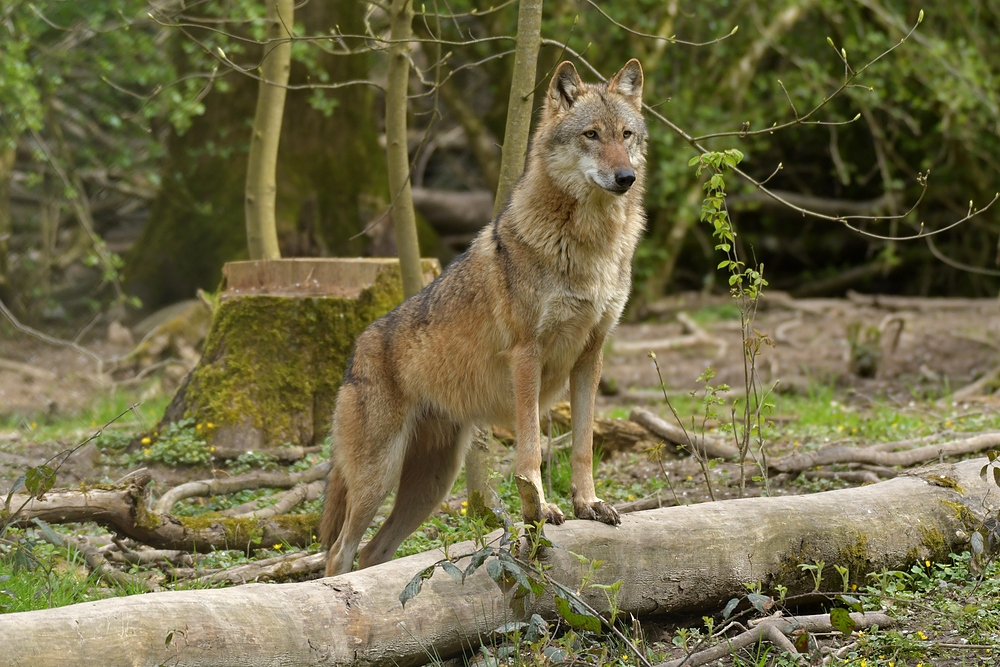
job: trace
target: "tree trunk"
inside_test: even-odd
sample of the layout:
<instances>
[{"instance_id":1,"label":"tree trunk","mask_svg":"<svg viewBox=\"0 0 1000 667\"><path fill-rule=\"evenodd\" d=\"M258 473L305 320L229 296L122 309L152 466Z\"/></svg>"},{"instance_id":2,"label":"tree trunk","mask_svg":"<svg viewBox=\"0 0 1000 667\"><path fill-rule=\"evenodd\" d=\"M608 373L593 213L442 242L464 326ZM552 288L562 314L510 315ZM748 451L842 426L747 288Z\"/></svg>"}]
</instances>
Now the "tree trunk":
<instances>
[{"instance_id":1,"label":"tree trunk","mask_svg":"<svg viewBox=\"0 0 1000 667\"><path fill-rule=\"evenodd\" d=\"M314 445L328 433L336 394L356 337L373 321L391 310L402 300L399 263L389 258L344 258L340 259L291 259L233 262L225 266L226 289L221 293L199 363L186 379L165 412L159 428L188 417L213 427L203 432L207 443L221 450L271 450L284 444ZM430 282L441 270L435 259L423 263L422 281Z\"/></svg>"},{"instance_id":2,"label":"tree trunk","mask_svg":"<svg viewBox=\"0 0 1000 667\"><path fill-rule=\"evenodd\" d=\"M391 208L402 275L403 291L406 298L423 288L420 265L420 253L411 190L407 132L407 100L409 73L408 44L412 34L413 9L411 0L393 0L391 6L391 40L386 91L386 149Z\"/></svg>"},{"instance_id":3,"label":"tree trunk","mask_svg":"<svg viewBox=\"0 0 1000 667\"><path fill-rule=\"evenodd\" d=\"M534 91L536 84L537 59L541 40L540 31L543 0L522 0L519 5L515 58L502 151L499 185L494 203L494 216L498 215L506 204L512 188L524 169L530 130Z\"/></svg>"},{"instance_id":4,"label":"tree trunk","mask_svg":"<svg viewBox=\"0 0 1000 667\"><path fill-rule=\"evenodd\" d=\"M6 146L0 141L0 297L4 297L7 289L9 279L7 265L7 258L9 242L12 232L12 223L10 201L10 185L15 162L16 150L16 142Z\"/></svg>"},{"instance_id":5,"label":"tree trunk","mask_svg":"<svg viewBox=\"0 0 1000 667\"><path fill-rule=\"evenodd\" d=\"M417 665L434 655L443 659L474 646L497 626L520 617L482 567L460 584L440 572L423 584L423 590L403 608L398 597L412 577L442 557L439 552L428 552L357 572L305 583L169 592L105 600L49 610L0 615L5 654L18 664L45 667L65 664L69 655L77 666L158 665L246 665L250 654L254 665ZM580 584L581 564L570 552L604 561L592 583L609 584L622 579L618 613L644 617L719 608L732 596L745 595L747 583L760 582L765 593L782 583L792 595L813 590L812 578L797 566L821 561L848 567L852 582L861 582L867 572L904 568L916 560L942 559L958 545L958 531L972 531L958 516L977 521L998 508L993 487L978 476L986 458L922 469L919 476L907 476L868 486L803 496L741 499L647 511L623 516L620 528L584 521L569 521L562 526L546 526L546 534L557 546L543 555L551 577L574 589ZM525 612L556 617L551 595L534 601ZM592 607L606 608L603 592L589 588L583 595ZM468 543L450 547L451 556L470 554L476 547ZM828 590L840 589L840 577L827 578Z\"/></svg>"},{"instance_id":6,"label":"tree trunk","mask_svg":"<svg viewBox=\"0 0 1000 667\"><path fill-rule=\"evenodd\" d=\"M162 175L163 184L151 207L150 218L128 256L125 272L130 288L149 308L192 297L197 288L216 291L224 263L247 258L245 191L248 155L245 128L253 120L259 87L255 78L230 74L228 93L214 88L204 99L205 113L194 118L186 133L168 132ZM287 256L359 256L367 254L371 241L360 232L376 217L384 215L388 200L385 154L378 142L376 88L366 85L353 85L328 91L288 90L278 156L276 221L280 247ZM303 3L295 12L307 35L328 34L336 25L346 34L363 34L366 23L354 0ZM315 51L312 56L331 82L366 80L377 55L364 53L347 57ZM174 59L180 72L188 68L180 47L184 36L176 31L166 46L178 52ZM290 84L305 84L311 75L303 63L292 61ZM327 104L319 110L310 103L321 93ZM262 58L263 50L250 50L245 57L250 60ZM222 31L241 33L242 25L219 26Z\"/></svg>"},{"instance_id":7,"label":"tree trunk","mask_svg":"<svg viewBox=\"0 0 1000 667\"><path fill-rule=\"evenodd\" d=\"M293 24L294 0L267 0L267 39L263 61L259 69L261 77L250 145L245 188L245 212L249 258L254 259L280 259L275 216L277 158L291 59L291 28Z\"/></svg>"}]
</instances>

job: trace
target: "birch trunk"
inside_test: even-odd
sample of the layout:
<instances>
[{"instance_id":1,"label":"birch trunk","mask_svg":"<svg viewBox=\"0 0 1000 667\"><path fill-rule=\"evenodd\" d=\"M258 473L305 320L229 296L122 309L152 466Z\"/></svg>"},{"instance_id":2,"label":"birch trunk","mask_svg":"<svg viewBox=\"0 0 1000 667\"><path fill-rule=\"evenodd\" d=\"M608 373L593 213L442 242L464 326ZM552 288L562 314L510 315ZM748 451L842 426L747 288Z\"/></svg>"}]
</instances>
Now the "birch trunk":
<instances>
[{"instance_id":1,"label":"birch trunk","mask_svg":"<svg viewBox=\"0 0 1000 667\"><path fill-rule=\"evenodd\" d=\"M392 215L401 270L404 296L409 298L423 287L420 259L420 253L411 189L407 134L407 99L409 72L408 43L411 37L413 15L412 0L393 0L390 9L391 19L389 59L386 92L386 117L387 163Z\"/></svg>"},{"instance_id":2,"label":"birch trunk","mask_svg":"<svg viewBox=\"0 0 1000 667\"><path fill-rule=\"evenodd\" d=\"M245 209L249 255L251 259L280 259L275 217L276 185L276 172L279 142L289 75L294 4L293 0L267 0L267 41L264 46L263 62L260 67L260 82L249 155L245 193Z\"/></svg>"}]
</instances>

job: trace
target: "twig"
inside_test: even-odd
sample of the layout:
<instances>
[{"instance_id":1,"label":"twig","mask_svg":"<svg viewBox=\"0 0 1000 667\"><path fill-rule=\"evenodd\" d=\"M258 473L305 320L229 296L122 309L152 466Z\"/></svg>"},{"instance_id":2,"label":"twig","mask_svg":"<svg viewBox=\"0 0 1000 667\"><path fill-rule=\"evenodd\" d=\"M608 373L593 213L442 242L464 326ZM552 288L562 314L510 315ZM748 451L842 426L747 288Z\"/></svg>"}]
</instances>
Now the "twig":
<instances>
[{"instance_id":1,"label":"twig","mask_svg":"<svg viewBox=\"0 0 1000 667\"><path fill-rule=\"evenodd\" d=\"M836 446L812 452L788 455L769 461L769 467L780 472L797 472L824 465L848 463L862 463L886 466L901 466L906 467L947 456L956 456L983 451L992 448L1000 447L1000 431L992 431L964 439L898 452L873 451L868 448L858 448L843 446Z\"/></svg>"},{"instance_id":2,"label":"twig","mask_svg":"<svg viewBox=\"0 0 1000 667\"><path fill-rule=\"evenodd\" d=\"M324 478L329 472L331 464L328 460L299 473L274 472L255 472L228 478L215 478L184 483L165 492L156 503L154 511L161 513L169 512L178 501L193 497L204 497L234 493L238 491L266 488L288 489L301 484L307 484Z\"/></svg>"},{"instance_id":3,"label":"twig","mask_svg":"<svg viewBox=\"0 0 1000 667\"><path fill-rule=\"evenodd\" d=\"M692 438L687 431L664 420L642 407L635 407L629 415L630 420L642 426L658 436L678 445L696 448L705 455L712 458L734 459L738 454L738 450L721 438L715 437L709 434L701 434Z\"/></svg>"}]
</instances>

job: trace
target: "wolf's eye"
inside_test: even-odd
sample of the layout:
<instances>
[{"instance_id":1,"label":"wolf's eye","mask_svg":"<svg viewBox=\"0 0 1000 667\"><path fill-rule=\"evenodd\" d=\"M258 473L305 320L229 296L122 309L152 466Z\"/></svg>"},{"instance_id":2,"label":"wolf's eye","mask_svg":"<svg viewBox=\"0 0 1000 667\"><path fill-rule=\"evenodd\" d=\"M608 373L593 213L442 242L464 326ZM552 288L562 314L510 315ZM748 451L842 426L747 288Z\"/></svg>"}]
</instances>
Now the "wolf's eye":
<instances>
[{"instance_id":1,"label":"wolf's eye","mask_svg":"<svg viewBox=\"0 0 1000 667\"><path fill-rule=\"evenodd\" d=\"M625 130L623 133L623 138L627 139L633 135L633 132L629 130Z\"/></svg>"},{"instance_id":2,"label":"wolf's eye","mask_svg":"<svg viewBox=\"0 0 1000 667\"><path fill-rule=\"evenodd\" d=\"M594 130L588 130L583 133L583 134L586 138L591 139L596 139L598 135L596 131Z\"/></svg>"}]
</instances>

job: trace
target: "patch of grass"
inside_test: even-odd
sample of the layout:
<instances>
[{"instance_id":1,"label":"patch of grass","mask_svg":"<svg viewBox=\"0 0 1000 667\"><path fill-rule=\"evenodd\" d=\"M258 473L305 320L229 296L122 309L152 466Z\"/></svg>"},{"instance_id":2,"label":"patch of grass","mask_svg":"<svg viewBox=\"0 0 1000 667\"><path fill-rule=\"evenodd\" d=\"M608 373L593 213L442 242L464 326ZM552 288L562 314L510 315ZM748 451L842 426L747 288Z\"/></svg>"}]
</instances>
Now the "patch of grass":
<instances>
[{"instance_id":1,"label":"patch of grass","mask_svg":"<svg viewBox=\"0 0 1000 667\"><path fill-rule=\"evenodd\" d=\"M58 413L51 415L43 413L20 415L7 415L0 418L0 430L20 431L24 438L37 442L75 438L83 439L96 432L124 412L113 428L105 431L99 439L98 446L116 447L125 435L134 435L153 427L164 411L170 400L171 396L159 396L141 402L138 397L142 392L116 390L109 395L100 396L80 412L73 414ZM138 403L132 411L128 409Z\"/></svg>"},{"instance_id":2,"label":"patch of grass","mask_svg":"<svg viewBox=\"0 0 1000 667\"><path fill-rule=\"evenodd\" d=\"M57 548L47 543L34 541L30 531L9 529L4 543L0 544L0 613L10 613L52 608L90 601L116 595L128 595L143 592L139 589L109 584L88 573L78 553L71 549Z\"/></svg>"}]
</instances>

